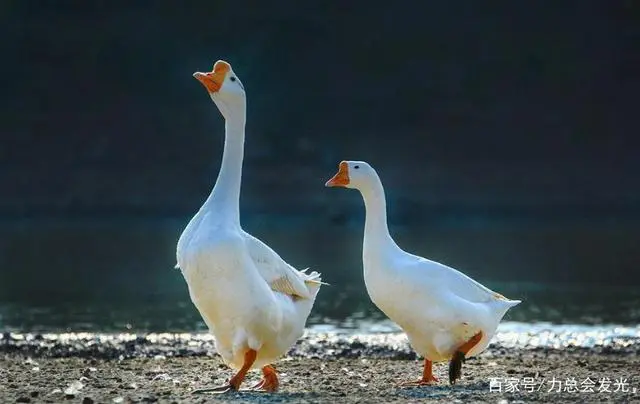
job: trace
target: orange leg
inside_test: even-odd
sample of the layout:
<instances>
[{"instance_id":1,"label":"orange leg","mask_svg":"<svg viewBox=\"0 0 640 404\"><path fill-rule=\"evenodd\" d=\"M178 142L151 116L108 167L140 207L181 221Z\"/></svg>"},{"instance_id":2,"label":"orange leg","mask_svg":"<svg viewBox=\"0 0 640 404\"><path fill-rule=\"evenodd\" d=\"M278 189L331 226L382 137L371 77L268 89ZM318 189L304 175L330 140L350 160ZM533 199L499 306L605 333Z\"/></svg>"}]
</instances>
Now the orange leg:
<instances>
[{"instance_id":1,"label":"orange leg","mask_svg":"<svg viewBox=\"0 0 640 404\"><path fill-rule=\"evenodd\" d=\"M466 342L457 349L454 353L449 365L449 378L450 384L455 384L456 380L460 378L461 376L462 363L466 361L466 354L482 340L483 334L482 332L478 332Z\"/></svg>"},{"instance_id":2,"label":"orange leg","mask_svg":"<svg viewBox=\"0 0 640 404\"><path fill-rule=\"evenodd\" d=\"M250 349L245 353L244 358L244 363L242 367L229 381L226 385L210 388L206 388L194 390L192 394L197 394L210 392L221 393L225 393L229 391L238 391L241 384L246 376L247 373L251 368L257 357L257 351Z\"/></svg>"},{"instance_id":3,"label":"orange leg","mask_svg":"<svg viewBox=\"0 0 640 404\"><path fill-rule=\"evenodd\" d=\"M263 375L263 379L254 386L253 385L253 389L266 392L274 392L278 390L279 384L276 369L271 365L267 365L262 368Z\"/></svg>"},{"instance_id":4,"label":"orange leg","mask_svg":"<svg viewBox=\"0 0 640 404\"><path fill-rule=\"evenodd\" d=\"M435 383L439 381L433 374L432 361L425 358L424 362L424 366L422 379L415 381L406 382L400 383L400 386L412 386L429 385Z\"/></svg>"}]
</instances>

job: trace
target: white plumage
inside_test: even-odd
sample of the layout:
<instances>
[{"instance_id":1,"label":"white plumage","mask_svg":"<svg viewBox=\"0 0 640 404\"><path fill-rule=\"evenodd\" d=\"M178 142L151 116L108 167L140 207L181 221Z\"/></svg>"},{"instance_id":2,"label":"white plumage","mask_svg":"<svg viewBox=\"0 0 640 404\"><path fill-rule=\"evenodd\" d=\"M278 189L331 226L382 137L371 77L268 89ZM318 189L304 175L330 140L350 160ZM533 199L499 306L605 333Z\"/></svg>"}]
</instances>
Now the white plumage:
<instances>
[{"instance_id":1,"label":"white plumage","mask_svg":"<svg viewBox=\"0 0 640 404\"><path fill-rule=\"evenodd\" d=\"M191 299L215 338L216 349L226 363L239 371L222 390L229 389L237 390L248 369L262 366L265 379L259 387L272 392L278 384L274 369L268 365L287 352L304 331L304 327L322 282L318 272L297 271L263 242L242 230L239 218L239 199L243 154L246 103L244 88L228 63L217 61L212 72L193 74L205 86L225 119L225 142L222 165L216 184L210 195L180 236L177 247L177 261L187 283Z\"/></svg>"},{"instance_id":2,"label":"white plumage","mask_svg":"<svg viewBox=\"0 0 640 404\"><path fill-rule=\"evenodd\" d=\"M403 251L391 237L388 230L384 189L376 171L364 161L342 161L337 174L327 182L326 186L339 186L358 189L362 194L366 209L366 216L363 246L364 277L368 293L376 306L405 331L413 348L426 359L423 379L416 383L425 384L436 381L431 372L431 361L442 361L452 359L449 377L452 384L459 376L461 363L452 363L482 352L488 345L500 321L509 308L517 305L521 301L508 299L484 286L460 272L445 265Z\"/></svg>"}]
</instances>

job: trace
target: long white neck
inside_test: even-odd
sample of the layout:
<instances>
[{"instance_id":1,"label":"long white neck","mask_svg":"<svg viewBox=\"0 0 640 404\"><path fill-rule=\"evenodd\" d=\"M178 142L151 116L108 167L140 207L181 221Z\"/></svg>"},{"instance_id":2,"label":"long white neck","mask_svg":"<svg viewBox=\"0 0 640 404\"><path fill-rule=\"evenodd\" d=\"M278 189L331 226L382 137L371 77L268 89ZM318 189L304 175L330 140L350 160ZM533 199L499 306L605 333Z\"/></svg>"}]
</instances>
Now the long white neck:
<instances>
[{"instance_id":1,"label":"long white neck","mask_svg":"<svg viewBox=\"0 0 640 404\"><path fill-rule=\"evenodd\" d=\"M239 198L240 194L245 134L246 108L242 107L232 113L227 114L225 126L225 140L221 167L214 188L205 202L201 210L215 210L224 221L231 223L239 224Z\"/></svg>"},{"instance_id":2,"label":"long white neck","mask_svg":"<svg viewBox=\"0 0 640 404\"><path fill-rule=\"evenodd\" d=\"M366 212L363 248L363 255L368 256L382 254L400 249L390 235L387 222L386 200L384 190L380 180L376 175L367 186L360 189L364 201Z\"/></svg>"}]
</instances>

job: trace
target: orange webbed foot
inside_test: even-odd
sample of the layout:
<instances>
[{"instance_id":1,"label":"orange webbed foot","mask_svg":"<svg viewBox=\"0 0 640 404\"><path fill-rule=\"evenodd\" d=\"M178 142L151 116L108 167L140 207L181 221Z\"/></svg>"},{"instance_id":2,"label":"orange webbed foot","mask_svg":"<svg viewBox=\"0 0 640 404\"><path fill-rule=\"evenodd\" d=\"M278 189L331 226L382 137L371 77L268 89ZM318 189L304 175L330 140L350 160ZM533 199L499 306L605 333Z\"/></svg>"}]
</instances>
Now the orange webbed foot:
<instances>
[{"instance_id":1,"label":"orange webbed foot","mask_svg":"<svg viewBox=\"0 0 640 404\"><path fill-rule=\"evenodd\" d=\"M256 350L249 349L245 354L243 367L239 370L237 374L232 377L227 384L220 386L208 388L202 388L192 391L192 394L201 394L206 393L223 394L232 391L238 391L247 373L253 364L256 358L257 354Z\"/></svg>"},{"instance_id":2,"label":"orange webbed foot","mask_svg":"<svg viewBox=\"0 0 640 404\"><path fill-rule=\"evenodd\" d=\"M400 387L410 387L419 386L432 385L438 383L439 381L433 374L432 361L425 359L424 362L423 376L420 380L414 381L402 382L397 385Z\"/></svg>"},{"instance_id":3,"label":"orange webbed foot","mask_svg":"<svg viewBox=\"0 0 640 404\"><path fill-rule=\"evenodd\" d=\"M263 379L251 388L255 391L270 392L276 392L279 386L279 381L277 375L276 369L271 365L263 366Z\"/></svg>"}]
</instances>

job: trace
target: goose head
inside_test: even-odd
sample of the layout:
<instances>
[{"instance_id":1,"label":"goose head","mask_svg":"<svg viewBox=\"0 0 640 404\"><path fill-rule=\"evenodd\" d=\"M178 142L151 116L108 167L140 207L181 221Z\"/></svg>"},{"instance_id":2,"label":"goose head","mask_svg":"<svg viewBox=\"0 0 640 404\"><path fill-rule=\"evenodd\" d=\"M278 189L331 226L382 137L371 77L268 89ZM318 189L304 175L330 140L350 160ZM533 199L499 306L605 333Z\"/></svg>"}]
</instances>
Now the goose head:
<instances>
[{"instance_id":1,"label":"goose head","mask_svg":"<svg viewBox=\"0 0 640 404\"><path fill-rule=\"evenodd\" d=\"M196 72L193 75L207 90L211 98L225 118L228 119L233 112L244 109L246 105L246 95L244 87L228 62L219 59L214 65L211 72Z\"/></svg>"},{"instance_id":2,"label":"goose head","mask_svg":"<svg viewBox=\"0 0 640 404\"><path fill-rule=\"evenodd\" d=\"M367 185L371 183L371 180L377 177L375 170L367 163L363 161L342 161L339 165L338 171L331 179L326 182L325 186L330 187L340 187L351 188L360 190L367 187Z\"/></svg>"}]
</instances>

